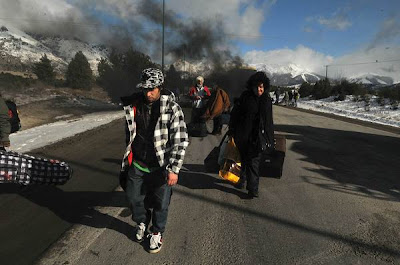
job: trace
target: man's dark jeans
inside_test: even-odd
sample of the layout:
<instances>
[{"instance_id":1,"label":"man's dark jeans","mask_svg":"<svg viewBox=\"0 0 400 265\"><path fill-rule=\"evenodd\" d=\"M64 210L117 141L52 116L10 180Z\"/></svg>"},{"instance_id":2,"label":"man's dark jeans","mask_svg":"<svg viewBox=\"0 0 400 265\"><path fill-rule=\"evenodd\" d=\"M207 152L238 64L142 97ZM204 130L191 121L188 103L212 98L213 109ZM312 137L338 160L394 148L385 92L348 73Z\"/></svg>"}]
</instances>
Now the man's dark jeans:
<instances>
[{"instance_id":1,"label":"man's dark jeans","mask_svg":"<svg viewBox=\"0 0 400 265\"><path fill-rule=\"evenodd\" d=\"M200 118L205 112L205 108L192 108L191 119L191 123L196 123L203 122L201 118Z\"/></svg>"},{"instance_id":2,"label":"man's dark jeans","mask_svg":"<svg viewBox=\"0 0 400 265\"><path fill-rule=\"evenodd\" d=\"M222 115L218 115L220 116L214 117L213 122L213 133L221 133L222 127Z\"/></svg>"},{"instance_id":3,"label":"man's dark jeans","mask_svg":"<svg viewBox=\"0 0 400 265\"><path fill-rule=\"evenodd\" d=\"M152 223L151 232L164 232L167 220L169 203L172 193L172 187L166 184L166 173L161 169L151 173L146 173L139 170L133 166L131 166L128 172L126 191L127 198L132 212L132 220L138 224L142 222L148 226L151 219Z\"/></svg>"}]
</instances>

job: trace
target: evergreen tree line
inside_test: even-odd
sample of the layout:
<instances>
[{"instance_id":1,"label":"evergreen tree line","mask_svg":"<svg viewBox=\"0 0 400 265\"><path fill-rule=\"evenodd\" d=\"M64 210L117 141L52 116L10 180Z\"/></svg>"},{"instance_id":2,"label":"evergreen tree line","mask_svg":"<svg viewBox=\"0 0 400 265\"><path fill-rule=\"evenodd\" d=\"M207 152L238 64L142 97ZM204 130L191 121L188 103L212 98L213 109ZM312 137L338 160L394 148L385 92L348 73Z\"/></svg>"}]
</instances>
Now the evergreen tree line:
<instances>
[{"instance_id":1,"label":"evergreen tree line","mask_svg":"<svg viewBox=\"0 0 400 265\"><path fill-rule=\"evenodd\" d=\"M67 70L65 74L65 82L56 79L56 74L50 60L48 59L46 54L41 57L40 61L33 65L33 73L36 74L37 78L47 84L58 86L68 86L72 88L79 89L90 89L93 84L94 80L93 73L90 67L90 65L85 55L80 51L75 54L75 55L68 65Z\"/></svg>"},{"instance_id":2,"label":"evergreen tree line","mask_svg":"<svg viewBox=\"0 0 400 265\"><path fill-rule=\"evenodd\" d=\"M135 50L130 49L125 52L112 51L108 59L102 58L98 66L99 78L98 76L97 83L106 90L114 102L119 102L121 96L132 94L133 92L137 91L135 87L140 81L141 71L146 68L153 67L160 68L160 66L152 61L149 56ZM218 86L230 92L238 90L238 83L242 90L246 81L251 74L255 72L252 70L240 69L239 66L233 65L229 68L220 68L216 69L210 74L205 77L205 85L213 88ZM183 95L188 94L189 88L195 84L196 75L186 72L177 70L173 65L170 66L165 72L165 82L164 87L179 95Z\"/></svg>"},{"instance_id":3,"label":"evergreen tree line","mask_svg":"<svg viewBox=\"0 0 400 265\"><path fill-rule=\"evenodd\" d=\"M56 80L56 75L50 61L45 54L39 62L34 64L33 71L41 81L57 86L65 85L73 88L84 89L90 89L95 81L106 90L111 98L115 102L119 102L121 96L132 94L136 90L136 86L140 81L141 71L146 68L153 67L160 68L160 65L153 62L149 56L140 52L131 49L123 52L112 51L108 59L102 58L98 65L98 70L99 75L96 81L87 59L81 51L77 52L69 64L65 75L66 79L65 81ZM400 86L387 87L374 90L368 88L362 84L343 80L333 85L328 79L324 79L312 84L305 82L302 84L299 90L301 97L307 97L311 96L316 99L320 99L335 96L335 100L344 100L347 95L353 95L354 100L370 101L372 95L378 96L378 103L384 105L389 101L393 106L397 106L400 99ZM239 95L243 89L247 80L254 70L244 68L240 65L233 65L230 67L216 69L206 77L205 85L214 88L218 86L224 89L233 97ZM187 94L189 87L194 85L195 76L187 72L177 71L172 64L165 73L165 87L177 94ZM277 88L272 87L272 91Z\"/></svg>"}]
</instances>

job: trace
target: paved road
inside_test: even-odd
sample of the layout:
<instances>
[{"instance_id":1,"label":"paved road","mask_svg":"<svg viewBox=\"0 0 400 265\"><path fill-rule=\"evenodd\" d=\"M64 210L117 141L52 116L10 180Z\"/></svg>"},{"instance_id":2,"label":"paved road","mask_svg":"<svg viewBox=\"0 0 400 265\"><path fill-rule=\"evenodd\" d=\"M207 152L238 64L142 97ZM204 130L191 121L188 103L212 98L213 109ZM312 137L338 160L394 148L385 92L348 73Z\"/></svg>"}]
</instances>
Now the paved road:
<instances>
[{"instance_id":1,"label":"paved road","mask_svg":"<svg viewBox=\"0 0 400 265\"><path fill-rule=\"evenodd\" d=\"M76 171L74 177L67 185L60 187L36 187L20 193L14 185L2 186L0 190L0 236L3 240L0 247L0 264L30 264L53 242L61 236L61 240L55 244L36 261L40 264L400 264L400 166L398 162L400 146L400 134L281 107L274 107L274 116L277 131L287 136L288 149L282 179L262 178L260 182L260 199L244 200L244 194L213 174L204 172L203 160L219 141L219 137L192 138L182 173L172 199L164 247L158 255L147 254L143 245L132 242L133 227L122 191L110 192L117 184L116 174L123 144L123 122L119 121L53 146L39 150L42 155L57 157L70 162ZM74 223L73 229L63 233Z\"/></svg>"}]
</instances>

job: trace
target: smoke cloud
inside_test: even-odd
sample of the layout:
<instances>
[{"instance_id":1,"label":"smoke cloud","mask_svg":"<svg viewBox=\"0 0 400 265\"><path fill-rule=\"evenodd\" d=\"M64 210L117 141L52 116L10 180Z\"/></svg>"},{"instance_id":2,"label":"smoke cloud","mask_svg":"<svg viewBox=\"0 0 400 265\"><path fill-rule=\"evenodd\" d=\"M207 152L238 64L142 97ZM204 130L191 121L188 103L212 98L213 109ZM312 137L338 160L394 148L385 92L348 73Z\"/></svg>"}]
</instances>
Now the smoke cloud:
<instances>
[{"instance_id":1,"label":"smoke cloud","mask_svg":"<svg viewBox=\"0 0 400 265\"><path fill-rule=\"evenodd\" d=\"M154 61L159 62L161 57L161 50L162 0L49 0L45 1L21 0L6 0L0 2L0 24L11 25L27 32L49 36L61 36L69 38L77 38L90 43L104 44L119 49L133 48L148 54L152 57ZM205 57L216 64L221 64L226 60L232 60L234 48L233 41L241 34L250 34L259 35L265 12L277 1L263 1L260 5L258 1L246 0L215 0L205 5L202 1L170 0L166 2L165 17L165 50L167 58L175 59L198 60Z\"/></svg>"},{"instance_id":2,"label":"smoke cloud","mask_svg":"<svg viewBox=\"0 0 400 265\"><path fill-rule=\"evenodd\" d=\"M367 51L372 49L378 46L379 45L386 43L386 42L400 37L400 16L396 16L398 17L392 17L385 20L382 25L379 32L378 31L370 45L368 46Z\"/></svg>"}]
</instances>

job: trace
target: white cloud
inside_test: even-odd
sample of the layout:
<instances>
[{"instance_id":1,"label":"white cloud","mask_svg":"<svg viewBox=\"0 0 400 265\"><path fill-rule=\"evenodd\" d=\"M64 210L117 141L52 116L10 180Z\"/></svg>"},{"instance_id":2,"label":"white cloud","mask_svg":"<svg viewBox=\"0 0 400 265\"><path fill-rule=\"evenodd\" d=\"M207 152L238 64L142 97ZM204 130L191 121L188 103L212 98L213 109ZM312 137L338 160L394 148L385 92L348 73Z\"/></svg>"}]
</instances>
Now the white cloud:
<instances>
[{"instance_id":1,"label":"white cloud","mask_svg":"<svg viewBox=\"0 0 400 265\"><path fill-rule=\"evenodd\" d=\"M307 71L316 73L325 76L325 66L329 64L328 71L328 77L333 78L346 78L363 74L374 74L391 77L396 82L400 82L400 45L388 47L381 46L368 50L362 49L353 53L334 58L334 57L321 53L304 46L300 45L294 49L281 49L266 51L260 51L254 50L246 53L244 56L245 63L252 64L262 63L280 66L285 66L293 64Z\"/></svg>"},{"instance_id":2,"label":"white cloud","mask_svg":"<svg viewBox=\"0 0 400 265\"><path fill-rule=\"evenodd\" d=\"M271 64L281 66L285 66L290 64L294 64L306 70L307 71L322 74L324 70L324 66L333 62L333 57L331 56L320 53L302 45L300 45L294 50L288 48L266 51L253 51L247 52L244 56L244 61L249 64L253 64L262 63Z\"/></svg>"},{"instance_id":3,"label":"white cloud","mask_svg":"<svg viewBox=\"0 0 400 265\"><path fill-rule=\"evenodd\" d=\"M61 22L67 19L70 21L82 21L84 18L82 12L65 1L59 0L36 1L24 0L17 1L0 1L0 15L3 19L3 23L5 22L12 25L26 30L30 30L41 27L46 28L51 28L51 24L49 22L59 21Z\"/></svg>"},{"instance_id":4,"label":"white cloud","mask_svg":"<svg viewBox=\"0 0 400 265\"><path fill-rule=\"evenodd\" d=\"M329 28L343 31L352 25L352 23L343 16L339 15L334 17L328 18L320 17L318 20L319 23L328 27Z\"/></svg>"},{"instance_id":5,"label":"white cloud","mask_svg":"<svg viewBox=\"0 0 400 265\"><path fill-rule=\"evenodd\" d=\"M305 18L306 23L307 22L313 22L315 21L321 25L331 29L342 31L346 30L348 28L352 25L351 21L348 18L347 12L351 9L347 8L340 8L329 17L321 16L310 16Z\"/></svg>"},{"instance_id":6,"label":"white cloud","mask_svg":"<svg viewBox=\"0 0 400 265\"><path fill-rule=\"evenodd\" d=\"M367 49L371 49L379 45L392 40L399 37L400 35L400 17L399 15L396 17L391 17L384 20L381 26L379 31L376 34L373 41L372 42Z\"/></svg>"},{"instance_id":7,"label":"white cloud","mask_svg":"<svg viewBox=\"0 0 400 265\"><path fill-rule=\"evenodd\" d=\"M374 74L392 77L396 82L400 82L400 45L388 47L384 46L379 46L367 50L363 49L356 52L339 57L335 59L332 66L330 67L332 76L336 75L346 77L356 76L362 74Z\"/></svg>"},{"instance_id":8,"label":"white cloud","mask_svg":"<svg viewBox=\"0 0 400 265\"><path fill-rule=\"evenodd\" d=\"M309 33L310 33L314 32L313 28L308 26L304 26L306 27L303 27L303 31Z\"/></svg>"}]
</instances>

